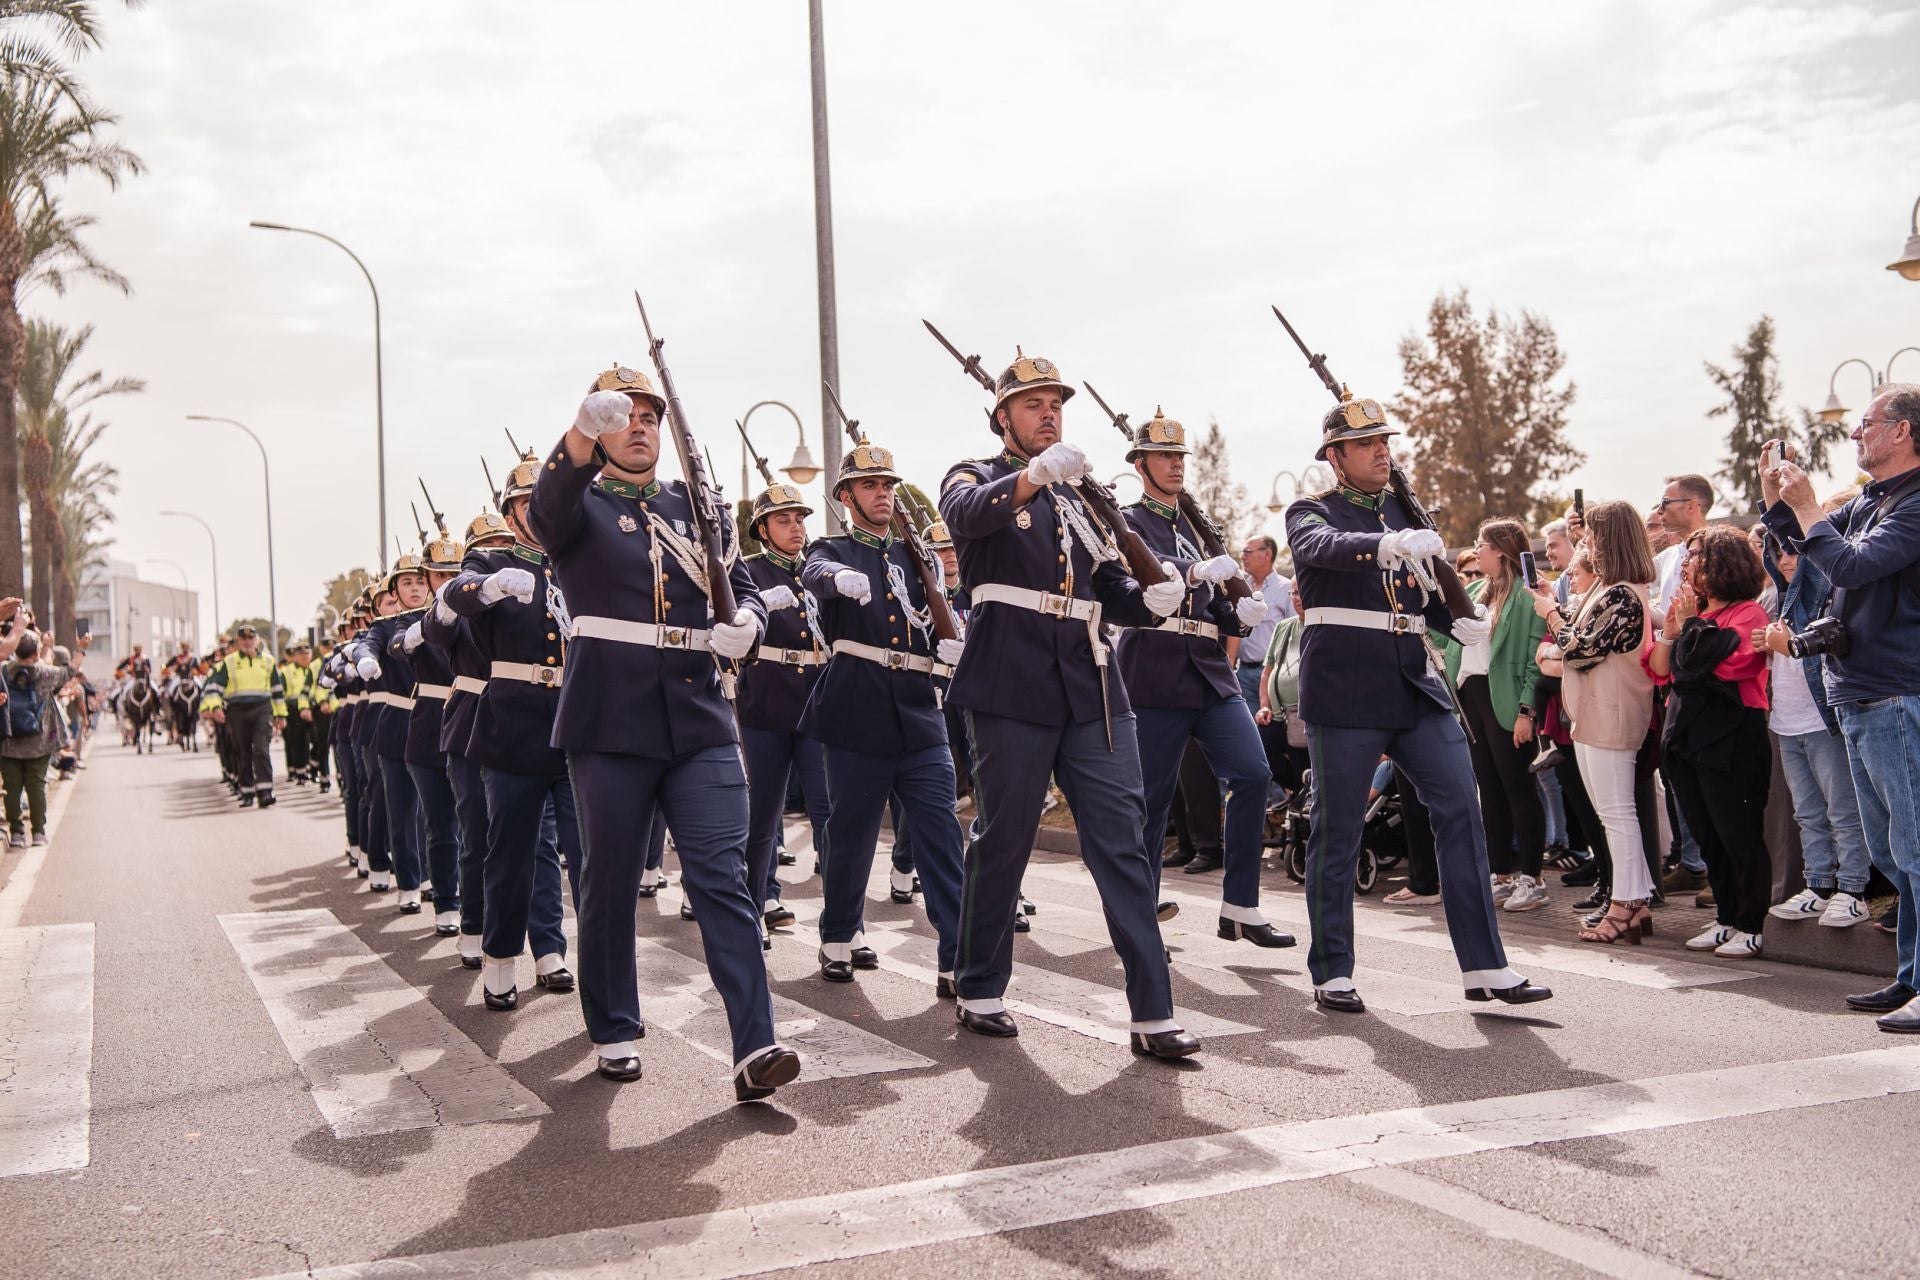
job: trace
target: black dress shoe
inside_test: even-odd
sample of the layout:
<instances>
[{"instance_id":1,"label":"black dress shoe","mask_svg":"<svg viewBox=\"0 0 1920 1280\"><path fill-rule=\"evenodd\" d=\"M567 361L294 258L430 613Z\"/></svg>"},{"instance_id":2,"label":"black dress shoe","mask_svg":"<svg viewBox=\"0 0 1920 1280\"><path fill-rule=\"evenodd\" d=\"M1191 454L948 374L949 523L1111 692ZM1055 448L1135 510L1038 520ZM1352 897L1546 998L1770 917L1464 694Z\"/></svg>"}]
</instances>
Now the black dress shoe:
<instances>
[{"instance_id":1,"label":"black dress shoe","mask_svg":"<svg viewBox=\"0 0 1920 1280\"><path fill-rule=\"evenodd\" d=\"M563 966L549 974L536 974L536 985L557 993L565 993L574 991L576 986L575 976Z\"/></svg>"},{"instance_id":2,"label":"black dress shoe","mask_svg":"<svg viewBox=\"0 0 1920 1280\"><path fill-rule=\"evenodd\" d=\"M1130 1049L1135 1055L1148 1056L1164 1060L1175 1060L1188 1057L1198 1052L1201 1046L1199 1039L1181 1028L1155 1033L1130 1033Z\"/></svg>"},{"instance_id":3,"label":"black dress shoe","mask_svg":"<svg viewBox=\"0 0 1920 1280\"><path fill-rule=\"evenodd\" d=\"M1016 933L1030 933L1032 924L1024 914L1016 913L1014 919L1013 928Z\"/></svg>"},{"instance_id":4,"label":"black dress shoe","mask_svg":"<svg viewBox=\"0 0 1920 1280\"><path fill-rule=\"evenodd\" d=\"M1551 990L1522 979L1517 985L1499 989L1482 987L1469 989L1464 993L1467 1000L1480 1002L1496 1000L1509 1004L1522 1004L1543 1001L1552 998Z\"/></svg>"},{"instance_id":5,"label":"black dress shoe","mask_svg":"<svg viewBox=\"0 0 1920 1280\"><path fill-rule=\"evenodd\" d=\"M1315 987L1313 997L1316 1005L1330 1011L1353 1013L1365 1013L1364 1001L1356 990L1326 990Z\"/></svg>"},{"instance_id":6,"label":"black dress shoe","mask_svg":"<svg viewBox=\"0 0 1920 1280\"><path fill-rule=\"evenodd\" d=\"M435 929L436 936L443 937L450 937L457 936L459 932L459 928L457 924L453 925L446 925L436 924Z\"/></svg>"},{"instance_id":7,"label":"black dress shoe","mask_svg":"<svg viewBox=\"0 0 1920 1280\"><path fill-rule=\"evenodd\" d=\"M763 922L768 930L794 923L796 917L794 913L782 905L778 905L763 912Z\"/></svg>"},{"instance_id":8,"label":"black dress shoe","mask_svg":"<svg viewBox=\"0 0 1920 1280\"><path fill-rule=\"evenodd\" d=\"M694 920L694 913L690 903L683 901L679 909L679 915L681 920L690 922Z\"/></svg>"},{"instance_id":9,"label":"black dress shoe","mask_svg":"<svg viewBox=\"0 0 1920 1280\"><path fill-rule=\"evenodd\" d=\"M872 948L864 946L857 946L851 950L851 963L853 968L861 970L874 970L879 967L877 954Z\"/></svg>"},{"instance_id":10,"label":"black dress shoe","mask_svg":"<svg viewBox=\"0 0 1920 1280\"><path fill-rule=\"evenodd\" d=\"M1018 1028L1011 1015L1005 1012L993 1013L978 1013L962 1008L957 1008L957 1021L966 1029L980 1035L995 1038L1009 1038L1018 1036Z\"/></svg>"},{"instance_id":11,"label":"black dress shoe","mask_svg":"<svg viewBox=\"0 0 1920 1280\"><path fill-rule=\"evenodd\" d=\"M789 1083L798 1077L801 1064L799 1056L791 1050L777 1045L751 1061L734 1078L735 1099L742 1102L759 1100L770 1096L778 1086Z\"/></svg>"},{"instance_id":12,"label":"black dress shoe","mask_svg":"<svg viewBox=\"0 0 1920 1280\"><path fill-rule=\"evenodd\" d=\"M482 956L468 956L463 954L459 957L462 967L472 970L479 970L483 967Z\"/></svg>"},{"instance_id":13,"label":"black dress shoe","mask_svg":"<svg viewBox=\"0 0 1920 1280\"><path fill-rule=\"evenodd\" d=\"M256 798L251 792L240 796L238 802L238 807L244 808L249 807L253 807L256 803Z\"/></svg>"},{"instance_id":14,"label":"black dress shoe","mask_svg":"<svg viewBox=\"0 0 1920 1280\"><path fill-rule=\"evenodd\" d=\"M1176 848L1175 852L1162 856L1162 867L1186 866L1195 858L1195 851L1189 848Z\"/></svg>"},{"instance_id":15,"label":"black dress shoe","mask_svg":"<svg viewBox=\"0 0 1920 1280\"><path fill-rule=\"evenodd\" d=\"M402 902L398 904L398 913L411 915L418 914L422 911L423 907L420 902Z\"/></svg>"},{"instance_id":16,"label":"black dress shoe","mask_svg":"<svg viewBox=\"0 0 1920 1280\"><path fill-rule=\"evenodd\" d=\"M1863 1012L1884 1013L1899 1009L1916 997L1914 990L1897 981L1875 992L1844 996L1847 1007Z\"/></svg>"},{"instance_id":17,"label":"black dress shoe","mask_svg":"<svg viewBox=\"0 0 1920 1280\"><path fill-rule=\"evenodd\" d=\"M638 896L642 898L652 898L656 897L660 886L657 884L645 885L639 886L637 890Z\"/></svg>"},{"instance_id":18,"label":"black dress shoe","mask_svg":"<svg viewBox=\"0 0 1920 1280\"><path fill-rule=\"evenodd\" d=\"M1027 916L1037 915L1037 905L1023 896L1018 899L1021 913ZM920 888L917 877L914 886L916 893Z\"/></svg>"},{"instance_id":19,"label":"black dress shoe","mask_svg":"<svg viewBox=\"0 0 1920 1280\"><path fill-rule=\"evenodd\" d=\"M1296 946L1296 940L1292 935L1279 932L1270 924L1265 923L1252 925L1221 918L1218 925L1217 936L1228 941L1243 939L1265 948L1283 948Z\"/></svg>"},{"instance_id":20,"label":"black dress shoe","mask_svg":"<svg viewBox=\"0 0 1920 1280\"><path fill-rule=\"evenodd\" d=\"M1171 901L1162 901L1157 904L1155 913L1157 921L1164 923L1172 920L1178 916L1180 908L1178 903Z\"/></svg>"},{"instance_id":21,"label":"black dress shoe","mask_svg":"<svg viewBox=\"0 0 1920 1280\"><path fill-rule=\"evenodd\" d=\"M358 878L365 879L370 877L370 869L364 865L360 865L357 869Z\"/></svg>"},{"instance_id":22,"label":"black dress shoe","mask_svg":"<svg viewBox=\"0 0 1920 1280\"><path fill-rule=\"evenodd\" d=\"M911 890L903 890L896 888L890 888L889 894L891 902L898 905L910 905L913 901L913 894Z\"/></svg>"},{"instance_id":23,"label":"black dress shoe","mask_svg":"<svg viewBox=\"0 0 1920 1280\"><path fill-rule=\"evenodd\" d=\"M1611 900L1610 886L1602 885L1596 885L1594 892L1574 904L1575 910L1588 911L1607 906Z\"/></svg>"},{"instance_id":24,"label":"black dress shoe","mask_svg":"<svg viewBox=\"0 0 1920 1280\"><path fill-rule=\"evenodd\" d=\"M600 1057L597 1066L598 1074L604 1078L621 1083L635 1082L642 1078L642 1067L640 1059L635 1055L617 1058Z\"/></svg>"},{"instance_id":25,"label":"black dress shoe","mask_svg":"<svg viewBox=\"0 0 1920 1280\"><path fill-rule=\"evenodd\" d=\"M822 977L828 981L838 983L850 983L854 981L854 965L849 961L828 959L823 951L818 954Z\"/></svg>"},{"instance_id":26,"label":"black dress shoe","mask_svg":"<svg viewBox=\"0 0 1920 1280\"><path fill-rule=\"evenodd\" d=\"M796 865L797 861L796 855L782 850L778 855L778 865L783 866L789 866Z\"/></svg>"},{"instance_id":27,"label":"black dress shoe","mask_svg":"<svg viewBox=\"0 0 1920 1280\"><path fill-rule=\"evenodd\" d=\"M390 892L392 889L392 884L370 884L368 888L369 892L379 894Z\"/></svg>"},{"instance_id":28,"label":"black dress shoe","mask_svg":"<svg viewBox=\"0 0 1920 1280\"><path fill-rule=\"evenodd\" d=\"M945 976L938 976L936 983L936 996L941 999L950 999L957 998L957 991L953 980Z\"/></svg>"},{"instance_id":29,"label":"black dress shoe","mask_svg":"<svg viewBox=\"0 0 1920 1280\"><path fill-rule=\"evenodd\" d=\"M513 988L503 994L496 994L483 988L484 1003L487 1008L496 1011L510 1011L516 1009L518 1001L517 988Z\"/></svg>"},{"instance_id":30,"label":"black dress shoe","mask_svg":"<svg viewBox=\"0 0 1920 1280\"><path fill-rule=\"evenodd\" d=\"M256 802L258 808L263 809L270 807L277 803L276 797L270 792L258 794Z\"/></svg>"},{"instance_id":31,"label":"black dress shoe","mask_svg":"<svg viewBox=\"0 0 1920 1280\"><path fill-rule=\"evenodd\" d=\"M1599 882L1599 867L1592 861L1580 867L1561 875L1560 880L1563 885L1570 887L1578 887L1593 886Z\"/></svg>"},{"instance_id":32,"label":"black dress shoe","mask_svg":"<svg viewBox=\"0 0 1920 1280\"><path fill-rule=\"evenodd\" d=\"M1183 874L1193 875L1206 873L1222 869L1223 861L1219 852L1211 849L1198 851L1195 855L1183 868Z\"/></svg>"}]
</instances>

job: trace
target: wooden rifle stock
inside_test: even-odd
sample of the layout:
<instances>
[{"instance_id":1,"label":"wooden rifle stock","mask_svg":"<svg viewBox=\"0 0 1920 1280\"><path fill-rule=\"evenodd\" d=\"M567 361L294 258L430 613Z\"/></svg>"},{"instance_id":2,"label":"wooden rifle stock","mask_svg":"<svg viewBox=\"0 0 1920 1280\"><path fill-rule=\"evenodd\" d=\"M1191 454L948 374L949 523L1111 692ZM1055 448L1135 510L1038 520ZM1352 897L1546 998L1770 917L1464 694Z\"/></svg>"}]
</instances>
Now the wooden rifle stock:
<instances>
[{"instance_id":1,"label":"wooden rifle stock","mask_svg":"<svg viewBox=\"0 0 1920 1280\"><path fill-rule=\"evenodd\" d=\"M1456 618L1471 618L1477 616L1477 609L1455 568L1443 555L1434 561L1434 577L1448 611ZM1396 462L1391 471L1391 486L1400 498L1416 525L1437 532L1437 525L1412 492L1410 482L1404 470Z\"/></svg>"},{"instance_id":2,"label":"wooden rifle stock","mask_svg":"<svg viewBox=\"0 0 1920 1280\"><path fill-rule=\"evenodd\" d=\"M706 568L709 598L716 623L731 624L739 608L732 591L711 483L703 454L699 449L685 420L684 410L661 352L665 342L654 337L639 294L634 292L648 340L650 353L668 409L667 426L676 448L688 486L692 519Z\"/></svg>"}]
</instances>

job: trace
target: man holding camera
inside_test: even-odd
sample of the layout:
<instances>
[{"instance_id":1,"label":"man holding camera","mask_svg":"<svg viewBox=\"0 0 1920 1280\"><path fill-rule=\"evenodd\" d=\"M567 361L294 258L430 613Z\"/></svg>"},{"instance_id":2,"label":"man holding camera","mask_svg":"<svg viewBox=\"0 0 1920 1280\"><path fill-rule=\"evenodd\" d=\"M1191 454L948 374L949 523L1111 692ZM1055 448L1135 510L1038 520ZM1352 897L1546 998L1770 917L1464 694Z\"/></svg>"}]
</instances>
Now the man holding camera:
<instances>
[{"instance_id":1,"label":"man holding camera","mask_svg":"<svg viewBox=\"0 0 1920 1280\"><path fill-rule=\"evenodd\" d=\"M1914 435L1920 420L1920 383L1883 386L1853 433L1859 467L1872 478L1856 500L1824 516L1806 474L1775 441L1767 445L1762 455L1763 521L1777 538L1823 570L1835 587L1827 611L1790 642L1795 656L1823 654L1827 699L1839 717L1870 857L1900 892L1897 980L1880 991L1846 998L1850 1007L1881 1014L1877 1025L1889 1032L1920 1033L1916 944L1920 942L1920 849L1911 836L1920 826L1920 647L1913 639L1920 631L1920 448Z\"/></svg>"}]
</instances>

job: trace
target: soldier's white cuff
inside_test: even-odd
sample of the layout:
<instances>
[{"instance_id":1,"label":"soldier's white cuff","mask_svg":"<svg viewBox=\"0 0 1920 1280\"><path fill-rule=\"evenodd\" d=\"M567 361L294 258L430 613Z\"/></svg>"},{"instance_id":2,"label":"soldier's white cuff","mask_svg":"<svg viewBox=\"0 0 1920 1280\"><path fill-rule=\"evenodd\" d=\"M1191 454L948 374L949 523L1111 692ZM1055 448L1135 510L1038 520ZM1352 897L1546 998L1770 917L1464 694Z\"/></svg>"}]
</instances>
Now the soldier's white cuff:
<instances>
[{"instance_id":1,"label":"soldier's white cuff","mask_svg":"<svg viewBox=\"0 0 1920 1280\"><path fill-rule=\"evenodd\" d=\"M821 953L829 962L850 963L853 943L838 943L822 942L821 947Z\"/></svg>"},{"instance_id":2,"label":"soldier's white cuff","mask_svg":"<svg viewBox=\"0 0 1920 1280\"><path fill-rule=\"evenodd\" d=\"M1000 998L964 999L957 1000L958 1007L969 1012L981 1015L1001 1014L1007 1012L1004 1003Z\"/></svg>"},{"instance_id":3,"label":"soldier's white cuff","mask_svg":"<svg viewBox=\"0 0 1920 1280\"><path fill-rule=\"evenodd\" d=\"M596 1053L603 1059L617 1059L638 1056L638 1047L635 1041L625 1041L607 1044L595 1044Z\"/></svg>"},{"instance_id":4,"label":"soldier's white cuff","mask_svg":"<svg viewBox=\"0 0 1920 1280\"><path fill-rule=\"evenodd\" d=\"M511 958L503 959L487 956L483 962L483 985L485 990L495 995L503 995L516 989L515 960Z\"/></svg>"},{"instance_id":5,"label":"soldier's white cuff","mask_svg":"<svg viewBox=\"0 0 1920 1280\"><path fill-rule=\"evenodd\" d=\"M1316 989L1325 992L1352 992L1356 990L1355 984L1350 977L1336 977L1325 982L1315 984Z\"/></svg>"},{"instance_id":6,"label":"soldier's white cuff","mask_svg":"<svg viewBox=\"0 0 1920 1280\"><path fill-rule=\"evenodd\" d=\"M1156 1034L1180 1029L1179 1024L1173 1019L1160 1019L1148 1021L1134 1021L1129 1024L1129 1030L1134 1033L1143 1034Z\"/></svg>"},{"instance_id":7,"label":"soldier's white cuff","mask_svg":"<svg viewBox=\"0 0 1920 1280\"><path fill-rule=\"evenodd\" d=\"M564 968L564 957L558 953L549 953L536 958L536 973L542 976L548 976Z\"/></svg>"},{"instance_id":8,"label":"soldier's white cuff","mask_svg":"<svg viewBox=\"0 0 1920 1280\"><path fill-rule=\"evenodd\" d=\"M1496 969L1476 970L1463 970L1463 985L1469 989L1477 988L1504 989L1518 985L1525 980L1508 966Z\"/></svg>"},{"instance_id":9,"label":"soldier's white cuff","mask_svg":"<svg viewBox=\"0 0 1920 1280\"><path fill-rule=\"evenodd\" d=\"M1220 918L1249 926L1265 925L1269 923L1261 913L1257 907L1244 907L1223 903L1220 909Z\"/></svg>"}]
</instances>

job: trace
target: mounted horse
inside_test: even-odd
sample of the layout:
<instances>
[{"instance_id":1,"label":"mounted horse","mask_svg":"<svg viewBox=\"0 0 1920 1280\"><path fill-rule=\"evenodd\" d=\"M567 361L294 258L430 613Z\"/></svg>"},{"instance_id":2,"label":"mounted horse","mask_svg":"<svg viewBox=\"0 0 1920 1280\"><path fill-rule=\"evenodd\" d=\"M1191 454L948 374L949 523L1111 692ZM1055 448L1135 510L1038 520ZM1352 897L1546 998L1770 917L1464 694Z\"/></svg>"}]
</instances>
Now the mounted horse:
<instances>
[{"instance_id":1,"label":"mounted horse","mask_svg":"<svg viewBox=\"0 0 1920 1280\"><path fill-rule=\"evenodd\" d=\"M162 713L162 704L159 692L152 682L150 664L143 660L129 669L127 686L121 693L119 708L124 744L135 746L136 753L150 752L152 729Z\"/></svg>"},{"instance_id":2,"label":"mounted horse","mask_svg":"<svg viewBox=\"0 0 1920 1280\"><path fill-rule=\"evenodd\" d=\"M169 684L166 708L170 724L170 738L184 751L198 752L198 706L202 683L189 673L180 672Z\"/></svg>"}]
</instances>

